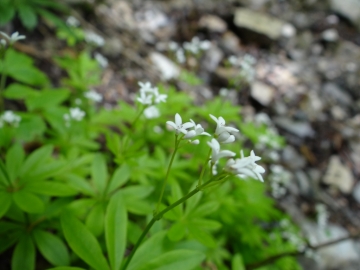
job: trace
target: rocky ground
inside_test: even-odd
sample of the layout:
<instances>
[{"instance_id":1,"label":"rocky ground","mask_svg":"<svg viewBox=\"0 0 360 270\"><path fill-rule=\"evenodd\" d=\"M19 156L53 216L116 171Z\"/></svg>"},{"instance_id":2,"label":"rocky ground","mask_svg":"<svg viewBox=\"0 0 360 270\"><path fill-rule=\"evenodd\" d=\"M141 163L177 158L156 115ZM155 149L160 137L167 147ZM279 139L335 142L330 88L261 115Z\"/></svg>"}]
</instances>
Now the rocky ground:
<instances>
[{"instance_id":1,"label":"rocky ground","mask_svg":"<svg viewBox=\"0 0 360 270\"><path fill-rule=\"evenodd\" d=\"M267 154L278 167L270 167L272 195L278 199L279 205L285 209L301 227L311 244L315 245L360 232L360 226L360 35L360 2L356 0L298 1L252 0L226 1L196 0L130 1L108 0L99 4L83 0L66 0L74 7L73 16L80 20L82 27L98 34L105 39L104 45L96 50L108 59L101 86L96 89L105 95L105 106L113 106L119 98L132 101L137 80L150 80L155 82L161 79L169 80L201 102L219 93L242 105L242 116L249 121L265 121L272 129L285 137L288 145L284 150L273 150ZM360 240L350 239L318 250L317 261L304 257L299 259L306 269L360 269ZM211 42L200 61L191 58L184 64L195 71L205 83L200 86L191 86L179 80L180 64L173 60L171 46L171 40L181 44L189 41L195 36ZM253 71L247 83L241 82L241 89L232 89L227 83L245 67L236 66L236 59L242 59L247 53L256 60L252 63ZM51 35L46 42L33 40L23 49L43 59L53 51L62 49ZM230 56L235 56L232 66L227 64ZM276 174L288 175L276 181ZM56 79L58 70L52 70Z\"/></svg>"}]
</instances>

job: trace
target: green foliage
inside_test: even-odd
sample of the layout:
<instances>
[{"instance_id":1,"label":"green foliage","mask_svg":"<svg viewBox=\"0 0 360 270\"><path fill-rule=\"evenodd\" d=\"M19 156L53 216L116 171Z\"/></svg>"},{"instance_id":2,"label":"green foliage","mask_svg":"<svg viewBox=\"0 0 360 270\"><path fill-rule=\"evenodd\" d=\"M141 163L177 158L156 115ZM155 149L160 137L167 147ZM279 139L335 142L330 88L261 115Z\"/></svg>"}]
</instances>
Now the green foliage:
<instances>
[{"instance_id":1,"label":"green foliage","mask_svg":"<svg viewBox=\"0 0 360 270\"><path fill-rule=\"evenodd\" d=\"M48 18L52 16L56 17L46 9L51 9L57 11L66 11L65 6L55 1L47 0L2 0L0 3L0 27L6 24L10 21L17 15L22 23L27 29L32 30L37 26L38 22L38 15L50 14L50 16L45 16Z\"/></svg>"},{"instance_id":2,"label":"green foliage","mask_svg":"<svg viewBox=\"0 0 360 270\"><path fill-rule=\"evenodd\" d=\"M241 108L217 97L196 107L190 97L171 86L159 85L159 92L168 94L167 104L157 104L161 116L154 119L145 118L139 105L134 106L121 101L112 110L98 109L95 104L84 97L84 92L100 82L100 71L96 62L85 51L74 57L56 58L57 64L67 72L68 77L63 79L59 88L52 88L47 77L34 66L31 58L9 48L1 65L2 72L14 80L4 90L4 97L24 110L15 113L22 117L18 126L4 125L0 130L0 253L13 247L11 262L13 269L36 269L36 257L39 252L56 270L88 269L121 269L127 261L126 250L132 250L138 238L154 214L174 148L174 134L166 130L165 123L174 118L175 113L181 112L184 121L191 118L211 131L216 125L208 115L221 116L240 129L243 137L228 149L238 153L240 149L249 152L243 145L258 144L260 136L266 136L280 147L285 144L284 139L271 133L268 127L242 123L239 114ZM282 252L293 251L296 247L281 235L281 226L266 226L276 224L286 216L276 208L274 200L266 196L266 185L257 181L231 176L219 184L207 188L165 213L146 234L127 269L132 270L155 269L175 269L188 270L209 269L213 266L219 269L245 269L246 264L253 263ZM197 188L201 168L207 168L209 148L207 144L209 137L201 136L198 145L192 145L185 142L174 157L160 206L161 211ZM264 269L297 269L297 262L292 258L285 258ZM64 118L75 106L85 114L80 121L73 119L68 122ZM195 74L186 71L181 79L192 85L202 84ZM209 169L204 169L203 182L213 177ZM293 234L298 234L297 229L289 229ZM267 147L274 147L268 142Z\"/></svg>"}]
</instances>

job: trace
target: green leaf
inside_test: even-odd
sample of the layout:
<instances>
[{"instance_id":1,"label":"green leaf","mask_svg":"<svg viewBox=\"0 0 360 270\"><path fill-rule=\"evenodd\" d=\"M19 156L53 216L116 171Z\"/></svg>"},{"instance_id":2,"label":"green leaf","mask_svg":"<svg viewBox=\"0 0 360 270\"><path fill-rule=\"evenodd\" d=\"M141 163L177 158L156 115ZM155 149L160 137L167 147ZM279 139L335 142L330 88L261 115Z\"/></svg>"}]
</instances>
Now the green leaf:
<instances>
[{"instance_id":1,"label":"green leaf","mask_svg":"<svg viewBox=\"0 0 360 270\"><path fill-rule=\"evenodd\" d=\"M59 266L61 267L50 268L47 270L86 270L83 268L75 267L63 266Z\"/></svg>"},{"instance_id":2,"label":"green leaf","mask_svg":"<svg viewBox=\"0 0 360 270\"><path fill-rule=\"evenodd\" d=\"M175 241L175 242L180 241L184 237L186 232L186 228L185 224L180 222L177 222L172 225L167 234L170 240Z\"/></svg>"},{"instance_id":3,"label":"green leaf","mask_svg":"<svg viewBox=\"0 0 360 270\"><path fill-rule=\"evenodd\" d=\"M26 100L27 108L31 111L35 110L36 109L41 109L52 108L56 106L61 104L63 102L68 98L70 94L69 90L65 89L52 89L50 90L43 90L36 95L35 95L31 97Z\"/></svg>"},{"instance_id":4,"label":"green leaf","mask_svg":"<svg viewBox=\"0 0 360 270\"><path fill-rule=\"evenodd\" d=\"M209 202L202 204L193 211L191 212L190 216L195 217L203 217L212 213L216 211L219 207L219 203L216 201L209 201Z\"/></svg>"},{"instance_id":5,"label":"green leaf","mask_svg":"<svg viewBox=\"0 0 360 270\"><path fill-rule=\"evenodd\" d=\"M45 132L47 128L45 124L43 119L40 116L36 115L27 114L23 116L22 117L22 118L18 128L16 129L17 140L27 142L33 141L36 137L42 137L43 133Z\"/></svg>"},{"instance_id":6,"label":"green leaf","mask_svg":"<svg viewBox=\"0 0 360 270\"><path fill-rule=\"evenodd\" d=\"M101 235L103 231L104 227L104 222L105 216L104 205L102 204L96 204L91 210L86 219L85 223L87 228L97 237Z\"/></svg>"},{"instance_id":7,"label":"green leaf","mask_svg":"<svg viewBox=\"0 0 360 270\"><path fill-rule=\"evenodd\" d=\"M200 227L190 226L188 228L191 235L198 241L208 247L212 248L216 247L216 242L212 236L201 228Z\"/></svg>"},{"instance_id":8,"label":"green leaf","mask_svg":"<svg viewBox=\"0 0 360 270\"><path fill-rule=\"evenodd\" d=\"M51 263L56 266L69 265L70 261L68 251L63 241L57 236L51 233L45 231L39 230L34 230L33 234L35 242L42 255Z\"/></svg>"},{"instance_id":9,"label":"green leaf","mask_svg":"<svg viewBox=\"0 0 360 270\"><path fill-rule=\"evenodd\" d=\"M164 240L166 236L166 231L161 231L150 238L140 246L134 255L133 258L128 266L128 270L133 270L137 269L151 260L155 257L156 257L162 254L164 250L163 243Z\"/></svg>"},{"instance_id":10,"label":"green leaf","mask_svg":"<svg viewBox=\"0 0 360 270\"><path fill-rule=\"evenodd\" d=\"M23 4L18 6L18 10L20 19L22 23L26 28L31 30L34 29L37 24L37 17L32 7L25 4Z\"/></svg>"},{"instance_id":11,"label":"green leaf","mask_svg":"<svg viewBox=\"0 0 360 270\"><path fill-rule=\"evenodd\" d=\"M129 179L130 175L130 169L128 165L124 164L122 165L116 169L110 181L110 184L108 190L108 194L109 194L126 183Z\"/></svg>"},{"instance_id":12,"label":"green leaf","mask_svg":"<svg viewBox=\"0 0 360 270\"><path fill-rule=\"evenodd\" d=\"M104 156L100 154L96 154L93 160L92 167L92 179L95 186L99 193L99 194L103 194L104 193L107 182L107 178L108 178L106 162Z\"/></svg>"},{"instance_id":13,"label":"green leaf","mask_svg":"<svg viewBox=\"0 0 360 270\"><path fill-rule=\"evenodd\" d=\"M34 151L25 161L25 162L21 168L20 173L19 175L23 177L24 176L30 173L39 166L44 164L46 160L50 158L51 155L53 150L53 146L51 145L46 145Z\"/></svg>"},{"instance_id":14,"label":"green leaf","mask_svg":"<svg viewBox=\"0 0 360 270\"><path fill-rule=\"evenodd\" d=\"M69 196L76 195L77 193L78 192L71 187L66 184L58 182L52 181L41 181L39 182L30 182L25 186L24 190L39 194L47 195L52 196Z\"/></svg>"},{"instance_id":15,"label":"green leaf","mask_svg":"<svg viewBox=\"0 0 360 270\"><path fill-rule=\"evenodd\" d=\"M33 62L32 58L24 54L17 52L12 49L7 49L5 57L5 73L19 81L25 83L33 85L44 85L48 83L48 79L45 74L33 66Z\"/></svg>"},{"instance_id":16,"label":"green leaf","mask_svg":"<svg viewBox=\"0 0 360 270\"><path fill-rule=\"evenodd\" d=\"M200 265L205 258L205 256L202 252L190 250L174 250L176 251L171 251L163 254L138 268L135 270L146 270L150 269L155 270L191 270L195 267Z\"/></svg>"},{"instance_id":17,"label":"green leaf","mask_svg":"<svg viewBox=\"0 0 360 270\"><path fill-rule=\"evenodd\" d=\"M9 99L27 99L35 96L39 94L36 90L28 86L17 83L13 83L7 87L4 92L4 96Z\"/></svg>"},{"instance_id":18,"label":"green leaf","mask_svg":"<svg viewBox=\"0 0 360 270\"><path fill-rule=\"evenodd\" d=\"M13 19L13 18L15 15L15 8L11 4L7 4L3 3L5 4L0 4L1 13L0 20L0 26L3 26Z\"/></svg>"},{"instance_id":19,"label":"green leaf","mask_svg":"<svg viewBox=\"0 0 360 270\"><path fill-rule=\"evenodd\" d=\"M92 187L89 183L88 181L87 181L83 178L77 175L73 174L68 174L63 178L68 182L68 186L69 185L77 190L82 193L87 195L94 196L95 196L95 193Z\"/></svg>"},{"instance_id":20,"label":"green leaf","mask_svg":"<svg viewBox=\"0 0 360 270\"><path fill-rule=\"evenodd\" d=\"M60 266L58 267L50 268L47 270L87 270L84 268L77 267L67 266Z\"/></svg>"},{"instance_id":21,"label":"green leaf","mask_svg":"<svg viewBox=\"0 0 360 270\"><path fill-rule=\"evenodd\" d=\"M29 213L42 213L44 210L44 204L42 200L38 197L32 193L28 192L24 190L19 190L21 191L14 192L13 195L13 199L17 206L22 210Z\"/></svg>"},{"instance_id":22,"label":"green leaf","mask_svg":"<svg viewBox=\"0 0 360 270\"><path fill-rule=\"evenodd\" d=\"M219 229L222 225L220 222L213 220L201 218L194 218L196 219L191 219L191 221L189 221L189 226L194 226L199 227L203 229L210 230L215 230Z\"/></svg>"},{"instance_id":23,"label":"green leaf","mask_svg":"<svg viewBox=\"0 0 360 270\"><path fill-rule=\"evenodd\" d=\"M241 255L239 254L235 254L237 255L233 256L231 263L231 269L234 270L244 270L246 269Z\"/></svg>"},{"instance_id":24,"label":"green leaf","mask_svg":"<svg viewBox=\"0 0 360 270\"><path fill-rule=\"evenodd\" d=\"M0 218L7 212L12 202L12 195L5 191L1 190L0 191Z\"/></svg>"},{"instance_id":25,"label":"green leaf","mask_svg":"<svg viewBox=\"0 0 360 270\"><path fill-rule=\"evenodd\" d=\"M118 270L121 264L126 245L127 221L127 214L124 202L121 194L115 194L110 200L109 204L107 208L105 219L105 233L106 245L108 253L110 264L112 270Z\"/></svg>"},{"instance_id":26,"label":"green leaf","mask_svg":"<svg viewBox=\"0 0 360 270\"><path fill-rule=\"evenodd\" d=\"M86 227L83 223L82 223L68 211L64 211L61 216L61 223L64 234L67 241L72 250L83 260L92 267L97 270L110 270L107 262L103 254L100 246L98 242L94 236Z\"/></svg>"},{"instance_id":27,"label":"green leaf","mask_svg":"<svg viewBox=\"0 0 360 270\"><path fill-rule=\"evenodd\" d=\"M14 182L19 173L19 171L21 167L24 160L25 154L23 149L21 145L17 144L13 145L8 151L6 155L6 162L7 172L9 176L11 182Z\"/></svg>"},{"instance_id":28,"label":"green leaf","mask_svg":"<svg viewBox=\"0 0 360 270\"><path fill-rule=\"evenodd\" d=\"M35 269L35 247L30 235L24 234L20 239L15 248L12 258L11 262L12 270L31 270Z\"/></svg>"}]
</instances>

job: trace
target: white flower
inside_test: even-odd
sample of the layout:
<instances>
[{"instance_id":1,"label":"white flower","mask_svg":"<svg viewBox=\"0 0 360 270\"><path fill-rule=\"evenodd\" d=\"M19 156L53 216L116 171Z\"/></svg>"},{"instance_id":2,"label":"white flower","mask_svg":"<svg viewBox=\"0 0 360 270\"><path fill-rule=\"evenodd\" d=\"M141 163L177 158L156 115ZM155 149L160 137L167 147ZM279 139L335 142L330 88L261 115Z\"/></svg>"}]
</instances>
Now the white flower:
<instances>
[{"instance_id":1,"label":"white flower","mask_svg":"<svg viewBox=\"0 0 360 270\"><path fill-rule=\"evenodd\" d=\"M79 20L78 20L74 17L73 16L69 16L66 20L66 24L69 26L74 27L78 27L80 24Z\"/></svg>"},{"instance_id":2,"label":"white flower","mask_svg":"<svg viewBox=\"0 0 360 270\"><path fill-rule=\"evenodd\" d=\"M139 87L140 85L140 90L138 91L146 93L148 92L153 93L154 89L151 84L152 83L148 82L142 83L144 82L138 82Z\"/></svg>"},{"instance_id":3,"label":"white flower","mask_svg":"<svg viewBox=\"0 0 360 270\"><path fill-rule=\"evenodd\" d=\"M154 106L150 106L148 107L144 110L144 114L147 119L149 119L158 118L160 115L160 113L158 109Z\"/></svg>"},{"instance_id":4,"label":"white flower","mask_svg":"<svg viewBox=\"0 0 360 270\"><path fill-rule=\"evenodd\" d=\"M212 151L212 155L211 160L212 164L215 164L220 158L227 157L232 157L236 155L234 152L227 150L221 150L220 152L220 146L219 142L215 139L213 138L211 141L206 143L211 147Z\"/></svg>"},{"instance_id":5,"label":"white flower","mask_svg":"<svg viewBox=\"0 0 360 270\"><path fill-rule=\"evenodd\" d=\"M105 43L105 42L104 38L94 32L90 31L85 31L85 38L86 42L91 43L99 47L102 47Z\"/></svg>"},{"instance_id":6,"label":"white flower","mask_svg":"<svg viewBox=\"0 0 360 270\"><path fill-rule=\"evenodd\" d=\"M25 39L27 37L24 35L19 35L19 33L17 32L15 32L10 36L5 33L0 31L0 34L4 36L9 42L11 44L12 44L19 40Z\"/></svg>"},{"instance_id":7,"label":"white flower","mask_svg":"<svg viewBox=\"0 0 360 270\"><path fill-rule=\"evenodd\" d=\"M21 121L21 117L15 114L11 111L7 110L9 111L5 111L1 117L0 115L0 128L3 127L4 123L8 123L10 125L17 127L20 121Z\"/></svg>"},{"instance_id":8,"label":"white flower","mask_svg":"<svg viewBox=\"0 0 360 270\"><path fill-rule=\"evenodd\" d=\"M185 63L186 59L184 51L182 48L180 48L176 50L175 54L177 61L181 64Z\"/></svg>"},{"instance_id":9,"label":"white flower","mask_svg":"<svg viewBox=\"0 0 360 270\"><path fill-rule=\"evenodd\" d=\"M190 121L192 124L193 122L194 130L189 131L184 137L186 139L192 138L196 136L202 135L211 136L209 133L205 132L204 131L203 127L199 124L196 124L191 118Z\"/></svg>"},{"instance_id":10,"label":"white flower","mask_svg":"<svg viewBox=\"0 0 360 270\"><path fill-rule=\"evenodd\" d=\"M6 40L4 39L0 39L0 45L3 45L1 46L6 47Z\"/></svg>"},{"instance_id":11,"label":"white flower","mask_svg":"<svg viewBox=\"0 0 360 270\"><path fill-rule=\"evenodd\" d=\"M158 88L156 87L155 87L151 90L153 90L153 92L155 99L155 104L157 104L161 102L164 102L165 104L167 97L167 95L165 94L159 94Z\"/></svg>"},{"instance_id":12,"label":"white flower","mask_svg":"<svg viewBox=\"0 0 360 270\"><path fill-rule=\"evenodd\" d=\"M94 55L94 57L95 59L102 68L106 68L108 65L108 61L106 57L105 57L101 54L97 52Z\"/></svg>"},{"instance_id":13,"label":"white flower","mask_svg":"<svg viewBox=\"0 0 360 270\"><path fill-rule=\"evenodd\" d=\"M265 173L265 169L255 163L256 161L261 160L261 158L255 155L254 151L251 151L251 153L249 157L244 157L243 152L242 150L241 152L241 158L235 159L237 160L232 159L228 160L227 164L226 165L226 170L227 170L241 177L244 175L247 176L260 180L262 182L264 181L261 175L261 173Z\"/></svg>"},{"instance_id":14,"label":"white flower","mask_svg":"<svg viewBox=\"0 0 360 270\"><path fill-rule=\"evenodd\" d=\"M140 97L137 98L137 99L141 104L146 105L151 105L152 103L152 101L153 95L148 95L146 92L142 91L140 93Z\"/></svg>"},{"instance_id":15,"label":"white flower","mask_svg":"<svg viewBox=\"0 0 360 270\"><path fill-rule=\"evenodd\" d=\"M235 136L230 134L240 131L238 129L231 127L225 126L225 121L221 116L218 118L210 114L210 116L217 124L217 126L215 132L216 137L217 135L217 140L221 143L230 143L235 141Z\"/></svg>"},{"instance_id":16,"label":"white flower","mask_svg":"<svg viewBox=\"0 0 360 270\"><path fill-rule=\"evenodd\" d=\"M103 98L102 96L95 91L93 90L89 90L91 91L87 91L84 95L86 98L95 102L101 102Z\"/></svg>"},{"instance_id":17,"label":"white flower","mask_svg":"<svg viewBox=\"0 0 360 270\"><path fill-rule=\"evenodd\" d=\"M69 114L65 114L64 117L65 120L68 121L72 119L76 121L80 121L84 118L85 114L86 113L79 108L77 107L74 108L70 108L69 110Z\"/></svg>"},{"instance_id":18,"label":"white flower","mask_svg":"<svg viewBox=\"0 0 360 270\"><path fill-rule=\"evenodd\" d=\"M167 124L176 130L176 134L179 134L180 132L186 135L188 133L187 129L193 127L194 125L194 124L190 122L182 123L182 119L180 115L177 113L176 112L175 118L175 122L169 121L166 122L166 124Z\"/></svg>"}]
</instances>

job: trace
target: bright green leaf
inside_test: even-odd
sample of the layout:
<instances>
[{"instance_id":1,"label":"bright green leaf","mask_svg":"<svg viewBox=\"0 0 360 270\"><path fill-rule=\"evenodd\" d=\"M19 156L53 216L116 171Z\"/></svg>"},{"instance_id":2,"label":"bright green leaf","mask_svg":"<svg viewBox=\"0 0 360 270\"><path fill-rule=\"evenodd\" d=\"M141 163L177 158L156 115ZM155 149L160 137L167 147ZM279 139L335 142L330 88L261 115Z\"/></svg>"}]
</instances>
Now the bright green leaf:
<instances>
[{"instance_id":1,"label":"bright green leaf","mask_svg":"<svg viewBox=\"0 0 360 270\"><path fill-rule=\"evenodd\" d=\"M33 234L35 242L40 252L48 261L54 265L59 266L68 265L70 262L68 251L65 245L61 239L57 236L51 233L45 231L39 230L34 230Z\"/></svg>"},{"instance_id":2,"label":"bright green leaf","mask_svg":"<svg viewBox=\"0 0 360 270\"><path fill-rule=\"evenodd\" d=\"M194 238L201 243L208 247L212 248L216 247L216 242L212 235L208 233L201 228L199 227L189 226L188 228L190 233L192 236Z\"/></svg>"},{"instance_id":3,"label":"bright green leaf","mask_svg":"<svg viewBox=\"0 0 360 270\"><path fill-rule=\"evenodd\" d=\"M233 256L231 263L231 269L234 270L244 270L246 269L241 255L239 254L235 254L237 255Z\"/></svg>"},{"instance_id":4,"label":"bright green leaf","mask_svg":"<svg viewBox=\"0 0 360 270\"><path fill-rule=\"evenodd\" d=\"M92 233L96 237L101 235L103 231L104 227L104 223L105 215L104 205L100 204L96 204L90 211L90 212L87 217L85 222L86 226Z\"/></svg>"},{"instance_id":5,"label":"bright green leaf","mask_svg":"<svg viewBox=\"0 0 360 270\"><path fill-rule=\"evenodd\" d=\"M47 195L52 196L69 196L76 195L77 191L71 187L66 184L60 182L50 181L42 181L38 182L30 182L25 186L24 190L39 194Z\"/></svg>"},{"instance_id":6,"label":"bright green leaf","mask_svg":"<svg viewBox=\"0 0 360 270\"><path fill-rule=\"evenodd\" d=\"M26 99L30 98L39 94L39 92L32 88L28 86L17 83L13 83L7 87L4 92L4 96L9 99Z\"/></svg>"},{"instance_id":7,"label":"bright green leaf","mask_svg":"<svg viewBox=\"0 0 360 270\"><path fill-rule=\"evenodd\" d=\"M23 149L21 145L17 144L14 144L8 151L6 155L6 162L7 172L9 176L11 182L15 182L14 181L18 175L20 168L21 167L24 160L25 154Z\"/></svg>"},{"instance_id":8,"label":"bright green leaf","mask_svg":"<svg viewBox=\"0 0 360 270\"><path fill-rule=\"evenodd\" d=\"M105 220L105 236L107 249L111 267L112 270L118 270L121 264L127 241L126 242L127 224L127 214L124 202L121 194L115 194L110 200L109 204L107 208Z\"/></svg>"},{"instance_id":9,"label":"bright green leaf","mask_svg":"<svg viewBox=\"0 0 360 270\"><path fill-rule=\"evenodd\" d=\"M31 174L31 172L39 166L43 165L46 161L46 160L50 158L51 155L53 150L53 146L51 145L46 145L34 151L25 161L25 162L21 168L20 172L20 176L24 176L27 174Z\"/></svg>"},{"instance_id":10,"label":"bright green leaf","mask_svg":"<svg viewBox=\"0 0 360 270\"><path fill-rule=\"evenodd\" d=\"M110 181L110 184L108 189L108 193L110 193L112 192L123 185L129 180L130 174L130 169L128 165L124 164L115 170L115 171Z\"/></svg>"},{"instance_id":11,"label":"bright green leaf","mask_svg":"<svg viewBox=\"0 0 360 270\"><path fill-rule=\"evenodd\" d=\"M172 225L167 234L170 240L174 241L176 242L182 240L185 235L186 231L186 227L184 223L178 222Z\"/></svg>"},{"instance_id":12,"label":"bright green leaf","mask_svg":"<svg viewBox=\"0 0 360 270\"><path fill-rule=\"evenodd\" d=\"M92 267L97 270L110 270L107 262L103 254L100 246L98 242L94 236L86 227L83 223L82 223L68 211L64 211L61 216L61 223L65 237L69 245L76 254L83 260Z\"/></svg>"},{"instance_id":13,"label":"bright green leaf","mask_svg":"<svg viewBox=\"0 0 360 270\"><path fill-rule=\"evenodd\" d=\"M44 204L42 200L37 196L32 193L28 192L24 190L22 190L12 193L14 202L16 203L19 208L26 212L31 213L42 213L44 210Z\"/></svg>"},{"instance_id":14,"label":"bright green leaf","mask_svg":"<svg viewBox=\"0 0 360 270\"><path fill-rule=\"evenodd\" d=\"M166 236L166 231L162 231L154 235L143 243L136 252L127 269L130 270L135 270L140 268L140 267L148 262L154 258L161 255L164 251L163 242Z\"/></svg>"},{"instance_id":15,"label":"bright green leaf","mask_svg":"<svg viewBox=\"0 0 360 270\"><path fill-rule=\"evenodd\" d=\"M146 270L150 269L155 270L191 270L195 267L200 265L205 258L205 256L202 252L190 250L175 250L163 254L138 268L135 270Z\"/></svg>"},{"instance_id":16,"label":"bright green leaf","mask_svg":"<svg viewBox=\"0 0 360 270\"><path fill-rule=\"evenodd\" d=\"M35 247L30 235L25 234L21 237L14 250L11 262L12 270L31 270L35 269Z\"/></svg>"},{"instance_id":17,"label":"bright green leaf","mask_svg":"<svg viewBox=\"0 0 360 270\"><path fill-rule=\"evenodd\" d=\"M4 26L7 23L12 20L15 15L15 8L10 4L5 4L5 3L2 5L0 5L1 11L0 22L0 26Z\"/></svg>"},{"instance_id":18,"label":"bright green leaf","mask_svg":"<svg viewBox=\"0 0 360 270\"><path fill-rule=\"evenodd\" d=\"M96 188L101 195L104 191L107 183L107 180L108 176L106 162L104 156L100 154L96 154L93 160L92 167L92 180Z\"/></svg>"}]
</instances>

